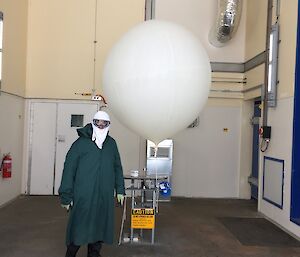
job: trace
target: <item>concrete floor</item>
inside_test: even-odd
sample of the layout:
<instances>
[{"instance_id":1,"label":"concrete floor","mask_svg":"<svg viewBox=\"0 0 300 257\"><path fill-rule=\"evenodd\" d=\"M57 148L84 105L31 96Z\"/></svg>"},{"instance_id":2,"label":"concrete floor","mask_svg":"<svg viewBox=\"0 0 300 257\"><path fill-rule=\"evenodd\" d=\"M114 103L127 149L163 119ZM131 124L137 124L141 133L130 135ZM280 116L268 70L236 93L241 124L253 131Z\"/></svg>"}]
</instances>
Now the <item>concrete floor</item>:
<instances>
[{"instance_id":1,"label":"concrete floor","mask_svg":"<svg viewBox=\"0 0 300 257\"><path fill-rule=\"evenodd\" d=\"M102 257L148 257L152 256L161 257L285 257L300 257L300 248L282 247L243 246L217 219L221 217L260 217L256 210L256 205L255 201L236 200L192 199L187 199L175 198L170 203L160 203L160 211L157 217L156 245L141 244L119 246L115 245L104 245L102 252ZM64 238L67 219L67 214L60 206L57 197L40 196L22 197L0 209L0 257L63 257L65 252ZM117 208L116 213L116 234L117 234L121 217L121 209ZM86 247L82 247L78 253L78 257L86 256Z\"/></svg>"}]
</instances>

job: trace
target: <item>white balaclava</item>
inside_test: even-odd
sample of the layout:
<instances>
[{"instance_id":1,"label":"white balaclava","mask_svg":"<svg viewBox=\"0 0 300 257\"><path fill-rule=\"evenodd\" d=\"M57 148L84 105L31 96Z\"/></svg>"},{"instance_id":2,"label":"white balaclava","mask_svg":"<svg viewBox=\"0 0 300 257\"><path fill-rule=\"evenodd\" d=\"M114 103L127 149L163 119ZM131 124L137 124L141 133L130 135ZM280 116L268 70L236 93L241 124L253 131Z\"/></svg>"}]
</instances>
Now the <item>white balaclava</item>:
<instances>
[{"instance_id":1,"label":"white balaclava","mask_svg":"<svg viewBox=\"0 0 300 257\"><path fill-rule=\"evenodd\" d=\"M96 141L95 142L98 147L98 148L102 149L102 147L104 140L105 140L109 130L109 126L103 129L101 129L95 126L92 121L93 132L92 137L92 141ZM110 117L109 116L106 112L102 111L98 111L94 116L94 118L93 119L110 121Z\"/></svg>"}]
</instances>

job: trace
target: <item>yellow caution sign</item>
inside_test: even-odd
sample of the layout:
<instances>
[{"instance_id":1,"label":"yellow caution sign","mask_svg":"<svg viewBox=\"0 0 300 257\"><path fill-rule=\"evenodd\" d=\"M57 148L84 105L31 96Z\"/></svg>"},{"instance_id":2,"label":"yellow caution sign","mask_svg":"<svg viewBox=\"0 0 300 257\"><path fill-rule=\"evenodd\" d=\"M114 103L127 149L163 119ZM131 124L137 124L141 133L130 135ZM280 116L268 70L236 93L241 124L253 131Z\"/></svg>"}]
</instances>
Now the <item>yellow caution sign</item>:
<instances>
[{"instance_id":1,"label":"yellow caution sign","mask_svg":"<svg viewBox=\"0 0 300 257\"><path fill-rule=\"evenodd\" d=\"M143 208L139 209L132 209L131 218L131 227L135 229L154 229L155 225L155 213L154 209L150 208Z\"/></svg>"}]
</instances>

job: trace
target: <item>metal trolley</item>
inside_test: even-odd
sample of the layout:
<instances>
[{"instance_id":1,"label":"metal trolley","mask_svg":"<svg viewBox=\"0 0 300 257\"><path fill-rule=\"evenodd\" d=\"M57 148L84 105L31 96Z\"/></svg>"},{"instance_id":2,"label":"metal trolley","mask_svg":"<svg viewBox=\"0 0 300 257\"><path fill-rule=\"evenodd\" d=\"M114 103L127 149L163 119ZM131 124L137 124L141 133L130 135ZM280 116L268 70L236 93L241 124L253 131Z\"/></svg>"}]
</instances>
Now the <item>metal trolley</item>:
<instances>
[{"instance_id":1,"label":"metal trolley","mask_svg":"<svg viewBox=\"0 0 300 257\"><path fill-rule=\"evenodd\" d=\"M139 229L139 233L141 240L143 237L143 232L144 228L134 228L132 223L130 229L129 237L127 239L125 236L124 229L127 218L128 211L127 210L127 206L130 202L130 213L132 216L132 211L138 209L153 209L153 218L155 223L155 217L158 212L158 201L159 189L156 187L147 188L146 184L146 180L153 180L153 178L146 176L140 177L142 176L136 177L126 176L123 178L132 180L130 186L126 188L129 196L125 198L123 209L122 221L121 226L119 237L119 246L124 242L129 242L131 243L136 242L140 242L134 236L135 229ZM151 229L151 244L154 244L155 236L155 224Z\"/></svg>"}]
</instances>

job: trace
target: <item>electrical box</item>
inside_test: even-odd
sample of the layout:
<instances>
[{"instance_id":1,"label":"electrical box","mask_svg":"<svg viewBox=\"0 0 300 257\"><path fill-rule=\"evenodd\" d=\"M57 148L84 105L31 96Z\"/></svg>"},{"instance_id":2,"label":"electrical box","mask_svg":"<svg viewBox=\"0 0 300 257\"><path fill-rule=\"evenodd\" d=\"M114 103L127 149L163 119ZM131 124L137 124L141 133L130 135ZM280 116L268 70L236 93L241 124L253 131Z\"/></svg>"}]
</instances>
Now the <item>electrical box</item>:
<instances>
[{"instance_id":1,"label":"electrical box","mask_svg":"<svg viewBox=\"0 0 300 257\"><path fill-rule=\"evenodd\" d=\"M262 138L265 139L271 139L271 126L262 126Z\"/></svg>"}]
</instances>

